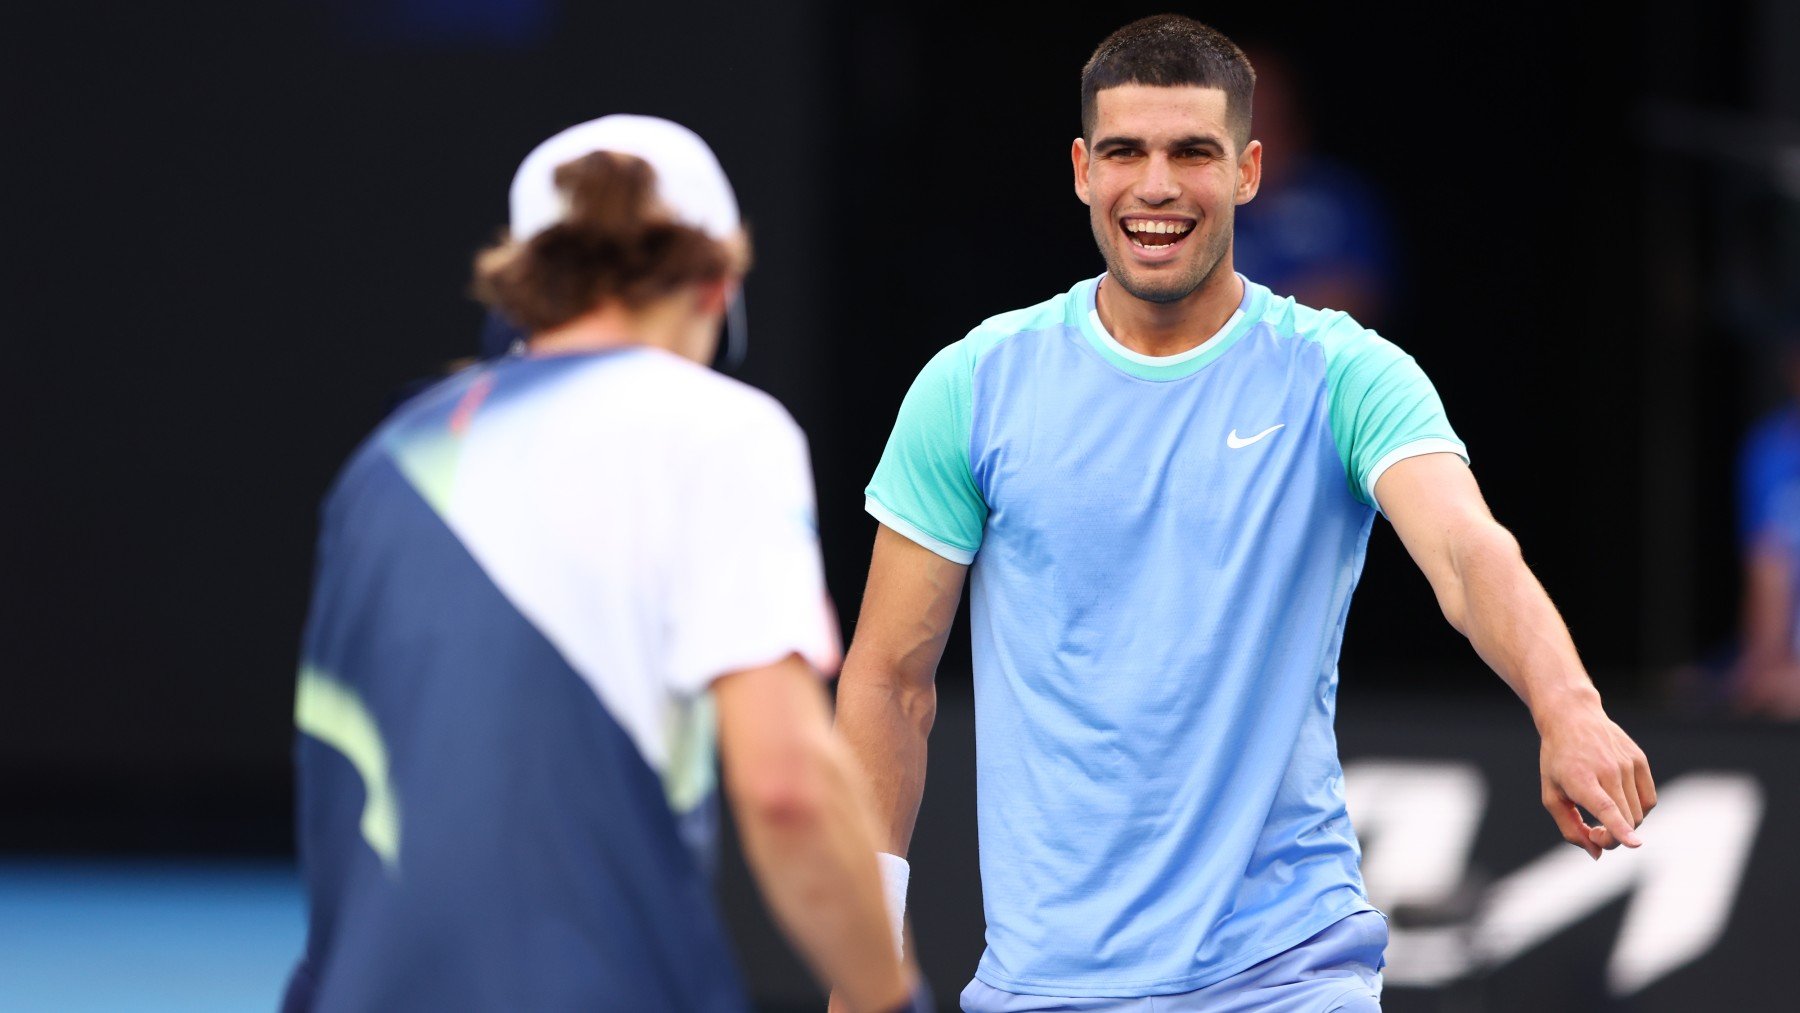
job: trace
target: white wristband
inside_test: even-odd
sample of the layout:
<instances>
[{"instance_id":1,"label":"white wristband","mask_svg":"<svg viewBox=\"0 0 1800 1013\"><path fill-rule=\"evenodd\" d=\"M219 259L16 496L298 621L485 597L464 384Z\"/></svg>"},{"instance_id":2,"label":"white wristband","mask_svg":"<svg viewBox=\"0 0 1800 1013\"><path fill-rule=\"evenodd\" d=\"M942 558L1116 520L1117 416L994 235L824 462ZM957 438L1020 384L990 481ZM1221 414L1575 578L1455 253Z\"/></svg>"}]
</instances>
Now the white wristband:
<instances>
[{"instance_id":1,"label":"white wristband","mask_svg":"<svg viewBox=\"0 0 1800 1013\"><path fill-rule=\"evenodd\" d=\"M910 864L903 858L884 852L877 852L877 859L883 884L883 890L897 953L904 957L904 922L906 895L910 874Z\"/></svg>"}]
</instances>

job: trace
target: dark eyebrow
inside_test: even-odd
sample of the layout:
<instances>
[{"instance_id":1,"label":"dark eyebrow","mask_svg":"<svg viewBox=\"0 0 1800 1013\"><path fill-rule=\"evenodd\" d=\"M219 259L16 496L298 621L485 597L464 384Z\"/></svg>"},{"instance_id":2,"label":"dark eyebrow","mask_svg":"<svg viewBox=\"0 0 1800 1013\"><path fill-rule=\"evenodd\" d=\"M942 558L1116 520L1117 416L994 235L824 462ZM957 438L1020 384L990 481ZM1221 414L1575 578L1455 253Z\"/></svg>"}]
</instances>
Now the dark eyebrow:
<instances>
[{"instance_id":1,"label":"dark eyebrow","mask_svg":"<svg viewBox=\"0 0 1800 1013\"><path fill-rule=\"evenodd\" d=\"M1096 152L1120 147L1143 148L1145 143L1141 139L1114 135L1101 138L1093 142L1092 149Z\"/></svg>"},{"instance_id":2,"label":"dark eyebrow","mask_svg":"<svg viewBox=\"0 0 1800 1013\"><path fill-rule=\"evenodd\" d=\"M1211 135L1194 135L1180 139L1171 144L1171 149L1202 148L1209 148L1221 153L1227 150L1225 144L1219 139Z\"/></svg>"},{"instance_id":3,"label":"dark eyebrow","mask_svg":"<svg viewBox=\"0 0 1800 1013\"><path fill-rule=\"evenodd\" d=\"M1190 135L1173 141L1169 146L1170 150L1180 150L1190 148L1206 148L1221 154L1228 149L1223 141L1212 135ZM1119 148L1145 149L1147 145L1142 138L1113 135L1097 139L1092 146L1092 150L1097 153Z\"/></svg>"}]
</instances>

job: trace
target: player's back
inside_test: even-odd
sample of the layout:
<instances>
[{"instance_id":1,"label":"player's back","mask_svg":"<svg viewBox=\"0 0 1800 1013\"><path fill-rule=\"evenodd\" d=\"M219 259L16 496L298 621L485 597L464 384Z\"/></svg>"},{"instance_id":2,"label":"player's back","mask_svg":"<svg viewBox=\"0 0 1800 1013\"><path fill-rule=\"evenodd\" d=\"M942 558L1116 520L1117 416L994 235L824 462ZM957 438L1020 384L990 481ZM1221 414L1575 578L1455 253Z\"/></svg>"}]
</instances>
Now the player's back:
<instances>
[{"instance_id":1,"label":"player's back","mask_svg":"<svg viewBox=\"0 0 1800 1013\"><path fill-rule=\"evenodd\" d=\"M407 403L362 446L338 479L323 511L318 567L297 699L300 838L312 909L308 954L289 993L290 1008L740 1010L743 995L714 911L705 866L714 813L707 673L683 668L668 604L684 590L683 471L721 428L793 426L773 402L741 385L661 352L639 349L588 355L506 360L462 373Z\"/></svg>"}]
</instances>

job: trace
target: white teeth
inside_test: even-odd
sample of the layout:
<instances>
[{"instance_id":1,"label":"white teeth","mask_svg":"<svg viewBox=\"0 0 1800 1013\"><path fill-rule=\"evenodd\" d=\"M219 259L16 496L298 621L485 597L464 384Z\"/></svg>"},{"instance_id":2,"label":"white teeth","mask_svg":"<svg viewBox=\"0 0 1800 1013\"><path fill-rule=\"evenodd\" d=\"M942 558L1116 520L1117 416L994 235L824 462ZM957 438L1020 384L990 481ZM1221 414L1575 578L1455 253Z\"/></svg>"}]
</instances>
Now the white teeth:
<instances>
[{"instance_id":1,"label":"white teeth","mask_svg":"<svg viewBox=\"0 0 1800 1013\"><path fill-rule=\"evenodd\" d=\"M1171 234L1184 234L1192 228L1191 224L1186 222L1162 221L1134 220L1126 224L1127 231L1138 233Z\"/></svg>"}]
</instances>

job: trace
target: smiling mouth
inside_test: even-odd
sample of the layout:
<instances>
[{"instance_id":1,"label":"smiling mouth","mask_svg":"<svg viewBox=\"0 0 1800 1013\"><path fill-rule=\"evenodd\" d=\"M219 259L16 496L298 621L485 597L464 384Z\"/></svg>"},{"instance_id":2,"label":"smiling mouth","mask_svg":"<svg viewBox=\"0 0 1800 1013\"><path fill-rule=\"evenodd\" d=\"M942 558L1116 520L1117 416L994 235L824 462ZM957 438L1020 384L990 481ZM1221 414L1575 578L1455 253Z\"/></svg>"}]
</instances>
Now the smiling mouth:
<instances>
[{"instance_id":1,"label":"smiling mouth","mask_svg":"<svg viewBox=\"0 0 1800 1013\"><path fill-rule=\"evenodd\" d=\"M1158 219L1126 218L1121 221L1121 226L1132 244L1139 248L1149 250L1164 250L1182 243L1194 229L1195 223L1192 219Z\"/></svg>"}]
</instances>

